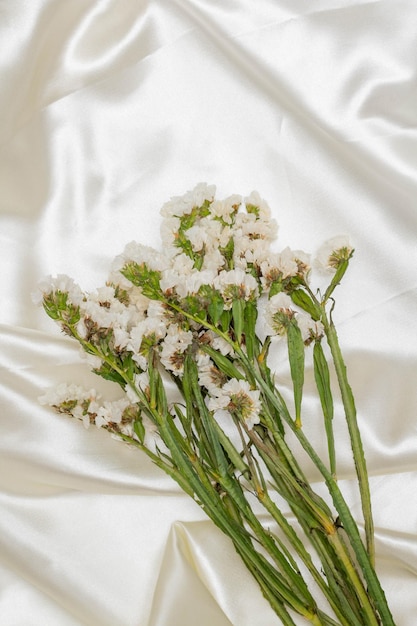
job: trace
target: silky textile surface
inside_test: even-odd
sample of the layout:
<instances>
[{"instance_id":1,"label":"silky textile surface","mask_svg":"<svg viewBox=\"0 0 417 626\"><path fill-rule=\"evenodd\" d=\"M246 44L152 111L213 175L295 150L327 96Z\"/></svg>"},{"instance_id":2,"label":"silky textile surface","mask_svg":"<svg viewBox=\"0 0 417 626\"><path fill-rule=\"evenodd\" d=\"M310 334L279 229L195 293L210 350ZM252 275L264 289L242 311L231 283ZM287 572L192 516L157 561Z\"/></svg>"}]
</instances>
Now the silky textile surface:
<instances>
[{"instance_id":1,"label":"silky textile surface","mask_svg":"<svg viewBox=\"0 0 417 626\"><path fill-rule=\"evenodd\" d=\"M417 4L409 0L0 0L0 291L0 625L6 626L195 626L272 626L279 623L224 536L206 519L196 504L142 455L93 428L88 430L38 404L40 394L63 380L97 387L106 394L109 387L89 372L72 342L32 303L31 294L46 274L67 273L89 291L104 282L112 260L132 238L158 248L161 204L202 181L217 185L218 195L249 194L254 188L268 201L279 224L279 246L315 251L324 238L348 233L357 251L337 296L336 320L356 401L371 478L376 530L377 568L398 626L415 626L417 611L417 324ZM361 520L347 440L341 428L341 483L354 515ZM306 393L304 424L314 441L315 396ZM288 385L288 371L276 371L282 385Z\"/></svg>"}]
</instances>

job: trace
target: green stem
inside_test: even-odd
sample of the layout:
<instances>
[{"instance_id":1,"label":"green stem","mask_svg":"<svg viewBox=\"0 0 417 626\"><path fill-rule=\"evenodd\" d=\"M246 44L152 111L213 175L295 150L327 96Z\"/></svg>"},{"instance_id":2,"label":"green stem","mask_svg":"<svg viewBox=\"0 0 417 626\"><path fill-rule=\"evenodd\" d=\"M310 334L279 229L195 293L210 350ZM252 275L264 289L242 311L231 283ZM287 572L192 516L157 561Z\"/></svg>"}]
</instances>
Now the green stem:
<instances>
[{"instance_id":1,"label":"green stem","mask_svg":"<svg viewBox=\"0 0 417 626\"><path fill-rule=\"evenodd\" d=\"M342 624L345 626L355 626L351 621L346 621L346 617L341 608L341 599L336 597L333 591L326 583L315 566L310 555L304 546L303 542L299 539L293 528L288 522L266 491L258 495L258 498L272 517L277 523L297 553L300 557L310 573ZM311 529L310 532L310 539L320 555L321 560L323 556L311 536ZM331 577L327 575L328 581Z\"/></svg>"},{"instance_id":2,"label":"green stem","mask_svg":"<svg viewBox=\"0 0 417 626\"><path fill-rule=\"evenodd\" d=\"M272 593L277 595L281 602L287 603L291 608L311 622L314 618L315 612L308 603L295 594L282 577L261 554L257 552L251 543L247 531L229 516L221 500L220 494L216 492L207 475L207 468L202 467L197 457L190 458L183 447L186 442L181 439L181 435L176 430L172 420L167 416L159 416L155 410L155 420L158 424L162 438L170 451L174 462L179 471L194 492L206 513L223 532L231 538L235 545L239 547L239 553L249 559L262 576Z\"/></svg>"},{"instance_id":3,"label":"green stem","mask_svg":"<svg viewBox=\"0 0 417 626\"><path fill-rule=\"evenodd\" d=\"M366 543L370 561L373 567L375 562L374 525L373 520L369 482L365 456L357 420L357 414L353 394L347 378L346 368L341 351L335 325L324 316L323 321L327 339L332 355L339 385L341 392L352 448L358 480L365 526Z\"/></svg>"},{"instance_id":4,"label":"green stem","mask_svg":"<svg viewBox=\"0 0 417 626\"><path fill-rule=\"evenodd\" d=\"M302 429L297 429L292 418L286 409L277 393L276 389L272 390L257 371L256 372L242 350L237 348L239 356L245 368L251 369L260 387L269 398L293 432L306 452L318 469L324 478L336 509L346 532L368 585L368 590L378 609L384 626L395 626L392 616L378 578L370 561L369 555L362 542L357 525L341 492L336 481L318 455L304 434ZM370 606L369 599L365 599Z\"/></svg>"}]
</instances>

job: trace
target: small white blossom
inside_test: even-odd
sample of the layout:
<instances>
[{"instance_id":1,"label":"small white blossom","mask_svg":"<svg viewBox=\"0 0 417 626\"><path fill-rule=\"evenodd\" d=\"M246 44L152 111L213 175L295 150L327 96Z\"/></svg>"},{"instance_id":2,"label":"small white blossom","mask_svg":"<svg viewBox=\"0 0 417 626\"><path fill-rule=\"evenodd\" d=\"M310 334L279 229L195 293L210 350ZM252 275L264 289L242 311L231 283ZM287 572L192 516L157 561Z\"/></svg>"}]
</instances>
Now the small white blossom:
<instances>
[{"instance_id":1,"label":"small white blossom","mask_svg":"<svg viewBox=\"0 0 417 626\"><path fill-rule=\"evenodd\" d=\"M315 266L320 270L330 273L334 273L336 270L341 260L347 260L350 256L353 250L353 248L348 237L344 235L340 235L332 238L324 242L322 246L318 250L315 261Z\"/></svg>"},{"instance_id":2,"label":"small white blossom","mask_svg":"<svg viewBox=\"0 0 417 626\"><path fill-rule=\"evenodd\" d=\"M286 331L285 319L290 319L294 314L292 299L286 294L281 292L271 297L265 308L265 315L267 324L272 332L271 334L285 335Z\"/></svg>"},{"instance_id":3,"label":"small white blossom","mask_svg":"<svg viewBox=\"0 0 417 626\"><path fill-rule=\"evenodd\" d=\"M181 281L181 276L177 270L170 268L163 272L160 281L160 285L162 292L166 294L177 287L177 286Z\"/></svg>"},{"instance_id":4,"label":"small white blossom","mask_svg":"<svg viewBox=\"0 0 417 626\"><path fill-rule=\"evenodd\" d=\"M246 207L256 207L259 217L269 219L271 215L271 210L267 202L262 198L258 192L254 190L250 194L250 195L244 198L244 200Z\"/></svg>"},{"instance_id":5,"label":"small white blossom","mask_svg":"<svg viewBox=\"0 0 417 626\"><path fill-rule=\"evenodd\" d=\"M188 347L192 342L193 336L191 331L185 331L175 324L171 324L168 328L167 333L161 344L161 352L160 354L161 362L166 369L177 375L182 375L184 367L184 354Z\"/></svg>"},{"instance_id":6,"label":"small white blossom","mask_svg":"<svg viewBox=\"0 0 417 626\"><path fill-rule=\"evenodd\" d=\"M258 219L254 213L238 213L235 222L236 229L240 229L243 236L247 236L253 239L258 239L273 240L276 236L278 228L275 220Z\"/></svg>"},{"instance_id":7,"label":"small white blossom","mask_svg":"<svg viewBox=\"0 0 417 626\"><path fill-rule=\"evenodd\" d=\"M55 277L49 276L39 283L38 287L38 291L32 294L32 300L36 305L41 306L43 303L44 297L57 292L68 294L68 301L76 306L80 305L83 299L84 295L80 287L75 283L73 279L68 276L63 274L60 274Z\"/></svg>"},{"instance_id":8,"label":"small white blossom","mask_svg":"<svg viewBox=\"0 0 417 626\"><path fill-rule=\"evenodd\" d=\"M254 297L258 294L258 282L252 275L247 273L243 270L238 268L233 270L222 270L214 281L214 286L222 295L225 301L226 308L231 308L233 301L238 298L248 300Z\"/></svg>"},{"instance_id":9,"label":"small white blossom","mask_svg":"<svg viewBox=\"0 0 417 626\"><path fill-rule=\"evenodd\" d=\"M174 257L171 261L169 269L173 269L180 274L189 274L193 271L194 265L194 261L189 256L182 252Z\"/></svg>"},{"instance_id":10,"label":"small white blossom","mask_svg":"<svg viewBox=\"0 0 417 626\"><path fill-rule=\"evenodd\" d=\"M113 328L113 340L115 348L122 350L128 345L130 337L129 332L124 328L118 327Z\"/></svg>"},{"instance_id":11,"label":"small white blossom","mask_svg":"<svg viewBox=\"0 0 417 626\"><path fill-rule=\"evenodd\" d=\"M169 452L166 446L160 437L157 425L153 422L150 419L146 414L142 413L141 417L142 421L145 431L144 443L146 447L154 452L159 454L161 451L165 452Z\"/></svg>"},{"instance_id":12,"label":"small white blossom","mask_svg":"<svg viewBox=\"0 0 417 626\"><path fill-rule=\"evenodd\" d=\"M260 270L262 275L261 280L263 286L266 291L275 280L281 280L296 276L301 276L307 280L310 269L310 256L304 252L299 250L295 251L287 247L279 253L269 253L263 261L259 265Z\"/></svg>"},{"instance_id":13,"label":"small white blossom","mask_svg":"<svg viewBox=\"0 0 417 626\"><path fill-rule=\"evenodd\" d=\"M79 385L73 384L61 383L53 389L49 389L45 394L39 397L39 401L41 405L58 406L71 401L82 402L86 400L92 401L97 399L97 392L93 389L87 390Z\"/></svg>"},{"instance_id":14,"label":"small white blossom","mask_svg":"<svg viewBox=\"0 0 417 626\"><path fill-rule=\"evenodd\" d=\"M209 240L209 235L207 231L204 227L204 225L196 224L188 229L186 232L186 236L191 244L194 251L197 252L201 251L206 245Z\"/></svg>"},{"instance_id":15,"label":"small white blossom","mask_svg":"<svg viewBox=\"0 0 417 626\"><path fill-rule=\"evenodd\" d=\"M211 202L214 197L216 189L215 185L208 185L205 183L199 183L194 189L189 191L182 196L174 196L168 202L164 204L160 212L163 217L170 217L174 216L179 217L191 213L193 208L202 206L206 200Z\"/></svg>"},{"instance_id":16,"label":"small white blossom","mask_svg":"<svg viewBox=\"0 0 417 626\"><path fill-rule=\"evenodd\" d=\"M266 244L264 239L252 239L249 237L242 234L238 237L235 236L235 243L233 259L234 259L235 267L245 269L249 263L258 266L269 256L269 248Z\"/></svg>"},{"instance_id":17,"label":"small white blossom","mask_svg":"<svg viewBox=\"0 0 417 626\"><path fill-rule=\"evenodd\" d=\"M120 272L127 263L132 262L136 263L139 265L145 264L150 270L161 271L168 266L168 259L162 254L151 247L140 244L137 242L133 241L127 244L122 254L116 257L112 265L112 272Z\"/></svg>"},{"instance_id":18,"label":"small white blossom","mask_svg":"<svg viewBox=\"0 0 417 626\"><path fill-rule=\"evenodd\" d=\"M126 346L128 350L134 353L139 353L143 339L145 336L154 336L156 342L164 338L167 332L167 327L163 320L157 316L147 317L130 330L128 340Z\"/></svg>"},{"instance_id":19,"label":"small white blossom","mask_svg":"<svg viewBox=\"0 0 417 626\"><path fill-rule=\"evenodd\" d=\"M324 335L324 329L323 324L319 321L314 320L307 314L299 313L296 318L298 326L301 332L302 337L304 342L308 344Z\"/></svg>"},{"instance_id":20,"label":"small white blossom","mask_svg":"<svg viewBox=\"0 0 417 626\"><path fill-rule=\"evenodd\" d=\"M103 405L98 409L97 414L95 419L95 423L97 427L101 427L106 426L110 423L115 424L119 424L121 423L124 410L130 405L130 400L126 397L115 401L104 401Z\"/></svg>"},{"instance_id":21,"label":"small white blossom","mask_svg":"<svg viewBox=\"0 0 417 626\"><path fill-rule=\"evenodd\" d=\"M162 220L160 229L161 237L164 248L172 246L177 238L181 223L179 217L167 217Z\"/></svg>"},{"instance_id":22,"label":"small white blossom","mask_svg":"<svg viewBox=\"0 0 417 626\"><path fill-rule=\"evenodd\" d=\"M185 277L184 286L185 295L196 294L199 290L201 286L206 285L212 285L218 273L209 269L200 271L194 270L191 275ZM179 290L179 295L183 296L182 294Z\"/></svg>"},{"instance_id":23,"label":"small white blossom","mask_svg":"<svg viewBox=\"0 0 417 626\"><path fill-rule=\"evenodd\" d=\"M128 326L130 319L131 311L118 300L114 299L105 306L97 300L97 294L90 294L86 300L82 303L81 310L81 314L86 318L93 321L99 328L125 328ZM80 333L83 333L81 325L79 328Z\"/></svg>"},{"instance_id":24,"label":"small white blossom","mask_svg":"<svg viewBox=\"0 0 417 626\"><path fill-rule=\"evenodd\" d=\"M233 215L237 212L238 207L240 206L242 201L242 197L238 195L233 195L221 201L215 200L210 207L210 212L212 217L218 218L222 219L224 223L232 223L233 219Z\"/></svg>"},{"instance_id":25,"label":"small white blossom","mask_svg":"<svg viewBox=\"0 0 417 626\"><path fill-rule=\"evenodd\" d=\"M199 385L204 387L208 390L209 394L215 394L218 387L225 383L225 376L217 367L206 353L199 351L196 360L198 371L198 377Z\"/></svg>"},{"instance_id":26,"label":"small white blossom","mask_svg":"<svg viewBox=\"0 0 417 626\"><path fill-rule=\"evenodd\" d=\"M260 391L251 389L248 381L231 378L223 387L212 390L212 394L206 401L208 408L216 414L219 411L222 417L225 411L243 420L248 428L252 429L255 424L259 423L261 406L260 397Z\"/></svg>"},{"instance_id":27,"label":"small white blossom","mask_svg":"<svg viewBox=\"0 0 417 626\"><path fill-rule=\"evenodd\" d=\"M225 263L225 259L218 248L213 250L209 250L205 253L202 268L204 270L209 270L213 271L217 273L224 267Z\"/></svg>"}]
</instances>

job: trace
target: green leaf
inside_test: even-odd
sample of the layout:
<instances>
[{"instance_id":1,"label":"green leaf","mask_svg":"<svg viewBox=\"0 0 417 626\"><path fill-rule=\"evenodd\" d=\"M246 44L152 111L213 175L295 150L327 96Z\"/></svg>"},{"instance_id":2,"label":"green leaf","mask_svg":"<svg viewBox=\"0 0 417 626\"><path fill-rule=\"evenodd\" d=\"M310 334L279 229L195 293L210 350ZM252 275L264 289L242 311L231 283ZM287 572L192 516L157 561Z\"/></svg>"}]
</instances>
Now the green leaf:
<instances>
[{"instance_id":1,"label":"green leaf","mask_svg":"<svg viewBox=\"0 0 417 626\"><path fill-rule=\"evenodd\" d=\"M226 375L231 378L235 378L239 380L246 377L240 372L229 358L219 352L210 346L205 344L201 344L200 349L208 354L214 362L220 371Z\"/></svg>"},{"instance_id":2,"label":"green leaf","mask_svg":"<svg viewBox=\"0 0 417 626\"><path fill-rule=\"evenodd\" d=\"M242 335L244 327L244 323L245 301L241 299L233 300L232 309L232 314L236 341L240 344L242 340Z\"/></svg>"},{"instance_id":3,"label":"green leaf","mask_svg":"<svg viewBox=\"0 0 417 626\"><path fill-rule=\"evenodd\" d=\"M230 328L230 325L232 317L232 312L229 310L223 310L222 314L221 315L220 322L221 330L226 333L228 333Z\"/></svg>"},{"instance_id":4,"label":"green leaf","mask_svg":"<svg viewBox=\"0 0 417 626\"><path fill-rule=\"evenodd\" d=\"M259 354L259 341L256 335L255 329L257 317L257 307L256 302L250 301L247 302L244 314L245 318L244 330L245 338L245 343L248 357L252 362L255 357L257 358Z\"/></svg>"},{"instance_id":5,"label":"green leaf","mask_svg":"<svg viewBox=\"0 0 417 626\"><path fill-rule=\"evenodd\" d=\"M145 429L142 420L143 419L139 419L134 421L134 426L133 424L134 431L142 445L144 443L145 435Z\"/></svg>"},{"instance_id":6,"label":"green leaf","mask_svg":"<svg viewBox=\"0 0 417 626\"><path fill-rule=\"evenodd\" d=\"M287 329L288 351L291 375L293 384L295 412L295 422L297 427L301 428L301 405L304 381L305 347L301 332L295 319L296 318L292 318Z\"/></svg>"},{"instance_id":7,"label":"green leaf","mask_svg":"<svg viewBox=\"0 0 417 626\"><path fill-rule=\"evenodd\" d=\"M280 279L273 282L270 287L269 294L269 298L279 293L283 290L282 280Z\"/></svg>"},{"instance_id":8,"label":"green leaf","mask_svg":"<svg viewBox=\"0 0 417 626\"><path fill-rule=\"evenodd\" d=\"M108 363L104 362L99 369L93 369L93 372L107 380L114 382L118 384L124 389L126 382L122 375L113 369Z\"/></svg>"},{"instance_id":9,"label":"green leaf","mask_svg":"<svg viewBox=\"0 0 417 626\"><path fill-rule=\"evenodd\" d=\"M320 307L316 305L308 294L302 289L296 289L289 294L294 304L298 306L308 313L309 313L313 320L318 321L321 316L321 312Z\"/></svg>"},{"instance_id":10,"label":"green leaf","mask_svg":"<svg viewBox=\"0 0 417 626\"><path fill-rule=\"evenodd\" d=\"M334 410L333 401L330 384L330 376L328 364L324 354L322 346L320 341L316 341L313 349L314 373L316 383L324 415L326 420L332 420L333 418Z\"/></svg>"},{"instance_id":11,"label":"green leaf","mask_svg":"<svg viewBox=\"0 0 417 626\"><path fill-rule=\"evenodd\" d=\"M224 309L224 302L222 297L218 293L214 291L211 302L208 306L208 312L212 321L212 323L216 326L220 320Z\"/></svg>"}]
</instances>

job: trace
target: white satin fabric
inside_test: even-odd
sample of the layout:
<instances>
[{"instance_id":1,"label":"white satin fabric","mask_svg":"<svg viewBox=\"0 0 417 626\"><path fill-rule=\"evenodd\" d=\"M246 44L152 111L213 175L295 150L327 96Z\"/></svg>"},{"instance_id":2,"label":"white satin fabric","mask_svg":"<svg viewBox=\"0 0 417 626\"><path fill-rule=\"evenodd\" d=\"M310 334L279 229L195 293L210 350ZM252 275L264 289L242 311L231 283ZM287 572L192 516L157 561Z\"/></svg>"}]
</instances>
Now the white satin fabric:
<instances>
[{"instance_id":1,"label":"white satin fabric","mask_svg":"<svg viewBox=\"0 0 417 626\"><path fill-rule=\"evenodd\" d=\"M377 566L398 626L415 626L417 611L417 323L417 5L412 0L70 0L0 0L0 291L0 448L0 623L5 626L268 626L279 624L227 540L207 521L200 509L142 455L94 429L87 430L39 405L36 397L63 380L97 386L110 397L114 389L88 372L75 347L31 301L31 294L45 274L68 273L87 290L104 283L112 258L132 239L159 247L160 206L172 195L179 195L203 180L217 185L219 197L258 190L269 202L280 225L280 245L314 251L323 240L336 234L349 234L357 250L348 273L338 291L335 315L356 399L371 477L377 540ZM341 483L355 515L360 516L345 432L340 423ZM307 387L304 427L319 441L315 394ZM285 389L289 382L284 366L277 373Z\"/></svg>"}]
</instances>

